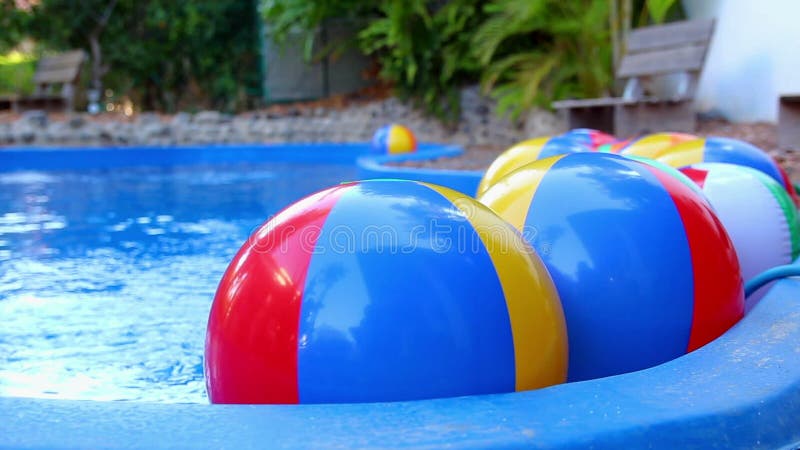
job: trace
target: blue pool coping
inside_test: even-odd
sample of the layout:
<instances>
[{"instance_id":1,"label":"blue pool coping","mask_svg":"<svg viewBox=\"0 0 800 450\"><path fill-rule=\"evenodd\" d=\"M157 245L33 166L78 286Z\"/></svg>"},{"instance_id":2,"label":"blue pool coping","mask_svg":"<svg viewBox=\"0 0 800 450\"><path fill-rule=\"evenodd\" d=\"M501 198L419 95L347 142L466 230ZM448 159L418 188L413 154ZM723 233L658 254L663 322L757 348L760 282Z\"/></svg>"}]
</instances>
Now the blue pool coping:
<instances>
[{"instance_id":1,"label":"blue pool coping","mask_svg":"<svg viewBox=\"0 0 800 450\"><path fill-rule=\"evenodd\" d=\"M356 162L359 171L359 175L361 179L382 178L411 179L446 186L471 196L477 192L478 185L483 175L482 171L447 170L398 166L389 164L410 161L419 161L460 156L464 150L458 146L441 146L439 147L423 147L420 152L408 154L384 155L377 156L373 155L361 156Z\"/></svg>"},{"instance_id":2,"label":"blue pool coping","mask_svg":"<svg viewBox=\"0 0 800 450\"><path fill-rule=\"evenodd\" d=\"M0 448L179 448L440 447L568 448L577 447L614 448L738 447L753 448L795 448L800 442L800 280L791 278L778 281L742 321L720 338L690 354L647 370L595 380L561 385L535 391L408 402L328 405L218 405L80 401L0 397ZM457 154L458 148L431 145L410 156L367 156L368 144L337 146L296 144L281 146L224 146L171 149L160 148L65 150L33 149L0 149L0 171L83 168L158 162L158 157L174 151L164 164L194 163L202 152L210 152L213 162L228 162L248 155L255 160L287 160L357 164L360 176L418 179L470 190L476 174L446 171L437 179L437 170L387 166L386 162ZM323 155L335 147L339 149L338 155Z\"/></svg>"},{"instance_id":3,"label":"blue pool coping","mask_svg":"<svg viewBox=\"0 0 800 450\"><path fill-rule=\"evenodd\" d=\"M292 406L169 404L0 398L0 448L214 448L218 449L344 447L423 447L586 448L685 448L791 448L800 441L800 280L780 280L748 316L722 337L695 352L662 365L634 373L520 393L392 403Z\"/></svg>"}]
</instances>

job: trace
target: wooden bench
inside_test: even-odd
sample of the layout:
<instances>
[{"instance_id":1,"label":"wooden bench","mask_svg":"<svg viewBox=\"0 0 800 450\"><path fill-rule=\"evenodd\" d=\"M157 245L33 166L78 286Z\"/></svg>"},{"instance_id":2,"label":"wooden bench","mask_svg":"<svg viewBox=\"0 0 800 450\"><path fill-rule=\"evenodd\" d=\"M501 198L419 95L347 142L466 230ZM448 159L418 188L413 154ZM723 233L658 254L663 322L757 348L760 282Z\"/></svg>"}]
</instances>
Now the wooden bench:
<instances>
[{"instance_id":1,"label":"wooden bench","mask_svg":"<svg viewBox=\"0 0 800 450\"><path fill-rule=\"evenodd\" d=\"M696 125L696 116L692 105L699 77L702 70L714 27L714 20L693 20L635 29L630 32L626 45L626 52L617 68L616 77L626 82L623 96L578 100L566 100L552 103L554 107L564 115L569 128L593 128L623 137L660 130L682 132L694 132ZM673 92L666 95L657 92L658 82L672 75Z\"/></svg>"},{"instance_id":2,"label":"wooden bench","mask_svg":"<svg viewBox=\"0 0 800 450\"><path fill-rule=\"evenodd\" d=\"M28 96L9 96L0 98L0 109L10 109L16 112L32 109L73 111L75 88L85 56L83 50L75 50L43 57L38 62L34 76L35 89L33 94Z\"/></svg>"}]
</instances>

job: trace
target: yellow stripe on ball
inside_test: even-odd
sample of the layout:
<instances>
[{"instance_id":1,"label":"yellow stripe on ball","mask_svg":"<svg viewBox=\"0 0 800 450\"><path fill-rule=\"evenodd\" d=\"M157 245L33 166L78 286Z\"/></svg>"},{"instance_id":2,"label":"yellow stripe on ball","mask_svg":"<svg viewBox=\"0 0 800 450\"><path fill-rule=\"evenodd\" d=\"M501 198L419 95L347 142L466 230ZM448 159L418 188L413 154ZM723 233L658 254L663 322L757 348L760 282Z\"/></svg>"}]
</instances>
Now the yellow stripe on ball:
<instances>
[{"instance_id":1,"label":"yellow stripe on ball","mask_svg":"<svg viewBox=\"0 0 800 450\"><path fill-rule=\"evenodd\" d=\"M523 230L529 207L535 193L538 188L545 173L565 155L557 155L537 162L536 167L538 176L531 176L530 171L512 173L499 181L491 188L478 197L479 201L504 218L519 231ZM521 177L527 178L522 181L516 178ZM516 191L510 196L509 191Z\"/></svg>"},{"instance_id":2,"label":"yellow stripe on ball","mask_svg":"<svg viewBox=\"0 0 800 450\"><path fill-rule=\"evenodd\" d=\"M462 211L479 236L494 264L505 298L512 330L515 358L515 389L519 391L535 389L561 383L567 378L568 352L565 320L558 294L546 268L540 259L519 233L512 233L493 231L496 221L488 209L475 207L473 202L466 201L467 196L450 189L426 183L421 183L442 195ZM533 273L533 284L530 276L518 276L522 273ZM525 251L509 251L512 246ZM512 242L508 242L508 235L517 238Z\"/></svg>"}]
</instances>

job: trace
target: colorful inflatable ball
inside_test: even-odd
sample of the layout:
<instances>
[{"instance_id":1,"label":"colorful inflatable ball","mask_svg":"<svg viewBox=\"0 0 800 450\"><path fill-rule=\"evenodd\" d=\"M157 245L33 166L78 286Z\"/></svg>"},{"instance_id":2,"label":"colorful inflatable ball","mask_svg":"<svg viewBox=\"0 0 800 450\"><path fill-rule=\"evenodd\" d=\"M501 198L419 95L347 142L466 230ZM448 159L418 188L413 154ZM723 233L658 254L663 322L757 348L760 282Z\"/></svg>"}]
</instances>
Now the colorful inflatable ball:
<instances>
[{"instance_id":1,"label":"colorful inflatable ball","mask_svg":"<svg viewBox=\"0 0 800 450\"><path fill-rule=\"evenodd\" d=\"M256 230L233 259L219 285L210 313L206 337L205 364L207 391L213 403L325 403L395 401L530 390L565 381L567 352L565 323L558 295L544 265L516 230L476 200L443 187L405 180L375 180L345 184L316 193L290 206Z\"/></svg>"},{"instance_id":2,"label":"colorful inflatable ball","mask_svg":"<svg viewBox=\"0 0 800 450\"><path fill-rule=\"evenodd\" d=\"M554 281L564 308L569 338L569 380L576 381L618 374L654 366L699 348L722 334L744 315L743 285L735 250L724 228L707 203L681 180L653 166L617 155L602 153L576 153L536 161L508 175L486 191L479 199L521 231L544 261Z\"/></svg>"},{"instance_id":3,"label":"colorful inflatable ball","mask_svg":"<svg viewBox=\"0 0 800 450\"><path fill-rule=\"evenodd\" d=\"M487 169L478 186L477 195L481 195L485 191L494 183L509 173L525 165L534 161L556 155L591 151L591 148L572 139L561 137L540 137L517 143L498 156Z\"/></svg>"},{"instance_id":4,"label":"colorful inflatable ball","mask_svg":"<svg viewBox=\"0 0 800 450\"><path fill-rule=\"evenodd\" d=\"M645 157L633 155L626 155L625 157L653 167L660 170L665 173L672 176L689 188L703 201L708 205L711 206L703 191L695 181L681 171L660 161Z\"/></svg>"},{"instance_id":5,"label":"colorful inflatable ball","mask_svg":"<svg viewBox=\"0 0 800 450\"><path fill-rule=\"evenodd\" d=\"M616 137L598 130L587 128L576 128L578 129L573 129L561 135L563 137L574 140L591 148L592 149L596 149L601 146L612 143L617 141Z\"/></svg>"},{"instance_id":6,"label":"colorful inflatable ball","mask_svg":"<svg viewBox=\"0 0 800 450\"><path fill-rule=\"evenodd\" d=\"M631 143L635 139L629 138L628 139L618 140L601 145L595 149L599 152L610 153L620 153L625 147Z\"/></svg>"},{"instance_id":7,"label":"colorful inflatable ball","mask_svg":"<svg viewBox=\"0 0 800 450\"><path fill-rule=\"evenodd\" d=\"M687 141L676 145L658 155L657 159L677 168L705 162L729 163L753 168L766 174L779 182L790 195L795 203L798 204L798 196L787 174L774 159L761 149L747 142L731 138L719 137L708 137Z\"/></svg>"},{"instance_id":8,"label":"colorful inflatable ball","mask_svg":"<svg viewBox=\"0 0 800 450\"><path fill-rule=\"evenodd\" d=\"M372 149L373 153L384 154L397 154L413 152L417 150L417 144L416 137L410 129L402 125L396 124L388 124L378 129L373 136L372 143Z\"/></svg>"},{"instance_id":9,"label":"colorful inflatable ball","mask_svg":"<svg viewBox=\"0 0 800 450\"><path fill-rule=\"evenodd\" d=\"M789 195L778 182L763 173L752 168L723 163L700 163L680 169L700 187L712 205L718 217L728 232L738 256L744 280L749 280L768 269L781 265L789 264L800 255L800 228L795 207ZM751 308L764 293L757 293L747 298L746 303L747 309Z\"/></svg>"},{"instance_id":10,"label":"colorful inflatable ball","mask_svg":"<svg viewBox=\"0 0 800 450\"><path fill-rule=\"evenodd\" d=\"M654 158L658 157L662 152L671 147L680 143L698 138L696 136L684 133L668 132L661 132L646 135L632 140L623 147L617 152L625 155L633 155Z\"/></svg>"}]
</instances>

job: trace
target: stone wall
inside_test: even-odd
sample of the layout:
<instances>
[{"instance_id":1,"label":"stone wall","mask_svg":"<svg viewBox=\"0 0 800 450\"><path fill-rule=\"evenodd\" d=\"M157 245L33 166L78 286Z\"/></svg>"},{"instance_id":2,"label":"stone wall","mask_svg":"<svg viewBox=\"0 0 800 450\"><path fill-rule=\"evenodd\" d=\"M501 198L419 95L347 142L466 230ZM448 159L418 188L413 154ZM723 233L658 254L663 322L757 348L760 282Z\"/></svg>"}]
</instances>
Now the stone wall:
<instances>
[{"instance_id":1,"label":"stone wall","mask_svg":"<svg viewBox=\"0 0 800 450\"><path fill-rule=\"evenodd\" d=\"M205 111L194 114L182 113L171 116L143 113L132 119L114 120L108 116L92 117L78 113L59 119L37 111L28 111L16 120L0 123L0 146L91 146L170 145L220 143L340 142L369 141L376 129L387 123L395 122L404 124L414 131L420 141L445 142L466 145L507 146L524 139L559 132L563 127L560 121L550 112L538 110L531 113L518 125L497 117L494 103L479 94L476 88L462 90L462 119L456 128L450 129L394 98L349 106L343 109L307 108L288 108L288 113L280 115L267 112L255 112L234 116L225 115L215 111Z\"/></svg>"}]
</instances>

